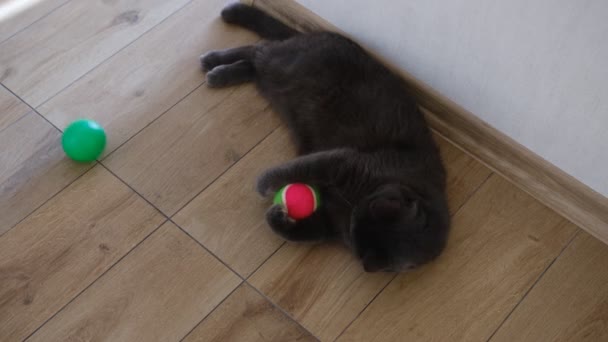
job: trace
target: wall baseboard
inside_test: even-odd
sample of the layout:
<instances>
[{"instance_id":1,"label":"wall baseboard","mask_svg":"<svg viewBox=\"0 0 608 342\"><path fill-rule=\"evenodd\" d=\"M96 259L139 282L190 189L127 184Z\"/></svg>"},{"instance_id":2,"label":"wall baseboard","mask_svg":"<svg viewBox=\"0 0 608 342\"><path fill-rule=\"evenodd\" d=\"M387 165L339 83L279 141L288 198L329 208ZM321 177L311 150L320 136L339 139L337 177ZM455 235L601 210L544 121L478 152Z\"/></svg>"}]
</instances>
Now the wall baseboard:
<instances>
[{"instance_id":1,"label":"wall baseboard","mask_svg":"<svg viewBox=\"0 0 608 342\"><path fill-rule=\"evenodd\" d=\"M489 125L407 73L371 51L369 52L376 57L405 79L413 96L417 99L432 129L481 162L541 202L608 245L608 199ZM245 1L272 14L286 23L302 31L329 30L346 34L293 0L251 0Z\"/></svg>"}]
</instances>

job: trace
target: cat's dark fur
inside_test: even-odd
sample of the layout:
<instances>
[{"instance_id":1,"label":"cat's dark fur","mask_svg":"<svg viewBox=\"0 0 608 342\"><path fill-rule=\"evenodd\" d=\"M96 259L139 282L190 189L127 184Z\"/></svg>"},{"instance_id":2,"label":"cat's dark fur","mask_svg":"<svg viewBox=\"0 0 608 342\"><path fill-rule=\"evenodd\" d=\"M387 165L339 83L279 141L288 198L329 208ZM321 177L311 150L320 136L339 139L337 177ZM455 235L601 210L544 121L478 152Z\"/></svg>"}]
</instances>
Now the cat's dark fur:
<instances>
[{"instance_id":1,"label":"cat's dark fur","mask_svg":"<svg viewBox=\"0 0 608 342\"><path fill-rule=\"evenodd\" d=\"M258 192L267 197L288 183L301 182L320 187L322 205L310 218L292 221L280 206L272 206L267 213L267 220L274 231L289 240L304 241L339 239L349 246L362 261L366 271L401 271L427 262L438 256L445 245L449 227L449 217L445 192L445 173L439 153L424 119L415 102L407 95L404 82L352 41L336 33L322 32L303 34L288 27L260 10L241 4L233 4L222 10L222 17L227 22L247 28L270 40L260 44L207 53L200 58L210 87L220 87L253 81L261 93L282 116L291 131L301 156L266 172L258 179Z\"/></svg>"}]
</instances>

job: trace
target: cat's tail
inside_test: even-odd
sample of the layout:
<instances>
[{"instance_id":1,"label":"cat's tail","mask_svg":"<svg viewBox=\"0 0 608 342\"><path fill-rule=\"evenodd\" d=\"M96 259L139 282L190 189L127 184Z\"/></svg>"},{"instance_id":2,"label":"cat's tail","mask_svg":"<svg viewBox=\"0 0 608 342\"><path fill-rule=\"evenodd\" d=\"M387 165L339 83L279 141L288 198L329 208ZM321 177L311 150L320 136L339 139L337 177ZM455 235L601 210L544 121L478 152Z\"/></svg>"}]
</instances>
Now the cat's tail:
<instances>
[{"instance_id":1,"label":"cat's tail","mask_svg":"<svg viewBox=\"0 0 608 342\"><path fill-rule=\"evenodd\" d=\"M261 10L241 3L235 3L224 8L221 13L223 20L228 23L238 25L250 30L256 33L265 39L272 40L284 40L300 33L296 30L288 26Z\"/></svg>"}]
</instances>

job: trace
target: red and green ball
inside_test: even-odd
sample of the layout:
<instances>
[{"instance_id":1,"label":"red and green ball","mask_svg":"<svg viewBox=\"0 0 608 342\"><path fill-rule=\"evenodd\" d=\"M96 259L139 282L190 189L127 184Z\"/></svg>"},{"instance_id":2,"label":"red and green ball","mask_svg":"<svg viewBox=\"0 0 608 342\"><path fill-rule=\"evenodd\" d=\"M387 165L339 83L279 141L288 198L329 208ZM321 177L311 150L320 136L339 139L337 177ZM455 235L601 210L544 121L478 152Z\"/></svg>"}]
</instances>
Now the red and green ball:
<instances>
[{"instance_id":1,"label":"red and green ball","mask_svg":"<svg viewBox=\"0 0 608 342\"><path fill-rule=\"evenodd\" d=\"M306 184L298 183L294 183L285 186L276 193L274 199L274 203L283 206L286 210L289 217L296 220L300 220L308 217L314 213L318 207L320 198L318 190L313 187Z\"/></svg>"}]
</instances>

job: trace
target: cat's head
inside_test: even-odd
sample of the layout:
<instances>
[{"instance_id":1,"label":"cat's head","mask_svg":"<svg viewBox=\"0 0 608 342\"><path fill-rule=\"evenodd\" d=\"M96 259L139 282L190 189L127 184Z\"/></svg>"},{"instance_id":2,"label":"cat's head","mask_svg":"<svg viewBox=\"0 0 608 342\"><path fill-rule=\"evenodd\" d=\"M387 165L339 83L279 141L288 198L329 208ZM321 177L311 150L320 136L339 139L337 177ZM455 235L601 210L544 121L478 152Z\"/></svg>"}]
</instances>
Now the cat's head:
<instances>
[{"instance_id":1,"label":"cat's head","mask_svg":"<svg viewBox=\"0 0 608 342\"><path fill-rule=\"evenodd\" d=\"M366 272L399 272L414 268L435 258L443 250L447 234L448 219L447 208L434 208L433 205L424 200L412 190L397 184L386 184L381 186L359 203L355 209L352 217L350 234L355 252L361 259Z\"/></svg>"}]
</instances>

